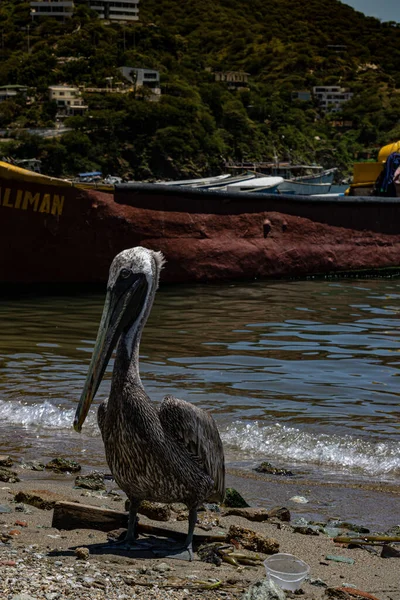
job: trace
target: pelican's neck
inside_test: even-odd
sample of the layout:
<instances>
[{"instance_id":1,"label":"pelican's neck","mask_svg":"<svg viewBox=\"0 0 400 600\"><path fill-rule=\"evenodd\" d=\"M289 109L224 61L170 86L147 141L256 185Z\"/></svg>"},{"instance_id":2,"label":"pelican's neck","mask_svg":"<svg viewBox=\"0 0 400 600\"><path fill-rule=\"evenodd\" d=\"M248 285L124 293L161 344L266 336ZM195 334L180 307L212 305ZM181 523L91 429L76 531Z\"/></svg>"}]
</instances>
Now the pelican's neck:
<instances>
[{"instance_id":1,"label":"pelican's neck","mask_svg":"<svg viewBox=\"0 0 400 600\"><path fill-rule=\"evenodd\" d=\"M112 377L111 392L110 396L122 398L125 397L124 391L132 392L137 387L144 389L140 376L139 367L139 352L142 333L152 307L157 286L153 284L148 293L143 304L143 308L139 316L131 326L129 330L122 335L118 344Z\"/></svg>"}]
</instances>

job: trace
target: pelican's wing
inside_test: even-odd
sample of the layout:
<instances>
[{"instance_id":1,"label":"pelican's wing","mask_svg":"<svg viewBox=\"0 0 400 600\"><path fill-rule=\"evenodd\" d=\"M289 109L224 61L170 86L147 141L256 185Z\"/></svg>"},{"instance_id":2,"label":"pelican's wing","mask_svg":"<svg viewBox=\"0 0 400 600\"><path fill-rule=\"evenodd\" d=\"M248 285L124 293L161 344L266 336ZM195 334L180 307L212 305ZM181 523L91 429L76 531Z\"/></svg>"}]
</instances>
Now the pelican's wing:
<instances>
[{"instance_id":1,"label":"pelican's wing","mask_svg":"<svg viewBox=\"0 0 400 600\"><path fill-rule=\"evenodd\" d=\"M98 425L103 439L104 441L104 431L106 415L108 403L108 398L107 398L98 406L97 419Z\"/></svg>"},{"instance_id":2,"label":"pelican's wing","mask_svg":"<svg viewBox=\"0 0 400 600\"><path fill-rule=\"evenodd\" d=\"M195 460L204 471L214 482L213 492L209 499L215 501L223 501L225 493L225 469L223 448L220 436L215 422L209 413L189 403L171 396L166 396L160 405L159 417L164 430L186 448Z\"/></svg>"}]
</instances>

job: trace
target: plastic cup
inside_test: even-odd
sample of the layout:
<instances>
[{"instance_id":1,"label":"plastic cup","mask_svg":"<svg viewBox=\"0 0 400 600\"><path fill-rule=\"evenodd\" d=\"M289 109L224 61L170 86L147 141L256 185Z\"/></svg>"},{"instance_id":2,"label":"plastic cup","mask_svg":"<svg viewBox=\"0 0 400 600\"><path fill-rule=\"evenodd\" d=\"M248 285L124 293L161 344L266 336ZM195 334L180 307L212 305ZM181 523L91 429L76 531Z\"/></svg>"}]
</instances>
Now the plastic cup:
<instances>
[{"instance_id":1,"label":"plastic cup","mask_svg":"<svg viewBox=\"0 0 400 600\"><path fill-rule=\"evenodd\" d=\"M300 588L301 584L309 573L310 567L305 562L293 555L283 553L279 553L273 555L264 561L264 565L266 570L267 575L270 579L284 590L295 591Z\"/></svg>"}]
</instances>

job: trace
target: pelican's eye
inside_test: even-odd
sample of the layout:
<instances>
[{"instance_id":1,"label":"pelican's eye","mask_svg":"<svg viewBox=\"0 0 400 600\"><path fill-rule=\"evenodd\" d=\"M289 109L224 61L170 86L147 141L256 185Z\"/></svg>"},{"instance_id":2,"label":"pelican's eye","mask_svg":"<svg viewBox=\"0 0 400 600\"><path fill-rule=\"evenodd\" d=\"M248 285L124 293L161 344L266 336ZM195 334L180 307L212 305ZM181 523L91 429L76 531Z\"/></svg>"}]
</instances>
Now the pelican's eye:
<instances>
[{"instance_id":1,"label":"pelican's eye","mask_svg":"<svg viewBox=\"0 0 400 600\"><path fill-rule=\"evenodd\" d=\"M120 276L122 279L126 279L131 276L132 272L130 269L124 268L120 271Z\"/></svg>"}]
</instances>

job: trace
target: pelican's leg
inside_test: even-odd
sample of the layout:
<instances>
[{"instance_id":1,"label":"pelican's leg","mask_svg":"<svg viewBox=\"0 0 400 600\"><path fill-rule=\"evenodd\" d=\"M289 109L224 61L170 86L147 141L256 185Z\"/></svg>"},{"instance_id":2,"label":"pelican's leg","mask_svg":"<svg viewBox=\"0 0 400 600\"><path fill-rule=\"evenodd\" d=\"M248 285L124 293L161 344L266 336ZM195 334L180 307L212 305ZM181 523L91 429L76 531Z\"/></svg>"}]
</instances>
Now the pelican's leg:
<instances>
[{"instance_id":1,"label":"pelican's leg","mask_svg":"<svg viewBox=\"0 0 400 600\"><path fill-rule=\"evenodd\" d=\"M136 532L137 514L141 501L131 500L130 503L128 523L128 527L126 535L123 541L128 544L135 544Z\"/></svg>"},{"instance_id":2,"label":"pelican's leg","mask_svg":"<svg viewBox=\"0 0 400 600\"><path fill-rule=\"evenodd\" d=\"M189 551L190 561L193 560L193 549L192 544L193 540L194 530L197 520L197 507L189 509L189 513L188 522L189 524L188 529L188 533L186 539L184 543L184 547Z\"/></svg>"},{"instance_id":3,"label":"pelican's leg","mask_svg":"<svg viewBox=\"0 0 400 600\"><path fill-rule=\"evenodd\" d=\"M137 519L137 514L141 501L139 500L134 500L130 499L130 505L128 523L128 527L126 535L124 539L116 542L113 542L112 545L124 550L124 549L133 551L136 550L144 550L148 549L152 544L145 540L140 540L140 541L136 539Z\"/></svg>"},{"instance_id":4,"label":"pelican's leg","mask_svg":"<svg viewBox=\"0 0 400 600\"><path fill-rule=\"evenodd\" d=\"M158 557L169 558L192 561L193 559L193 549L192 545L194 530L197 520L197 507L193 507L189 509L188 526L188 534L183 544L178 544L165 549L152 549L152 552Z\"/></svg>"}]
</instances>

